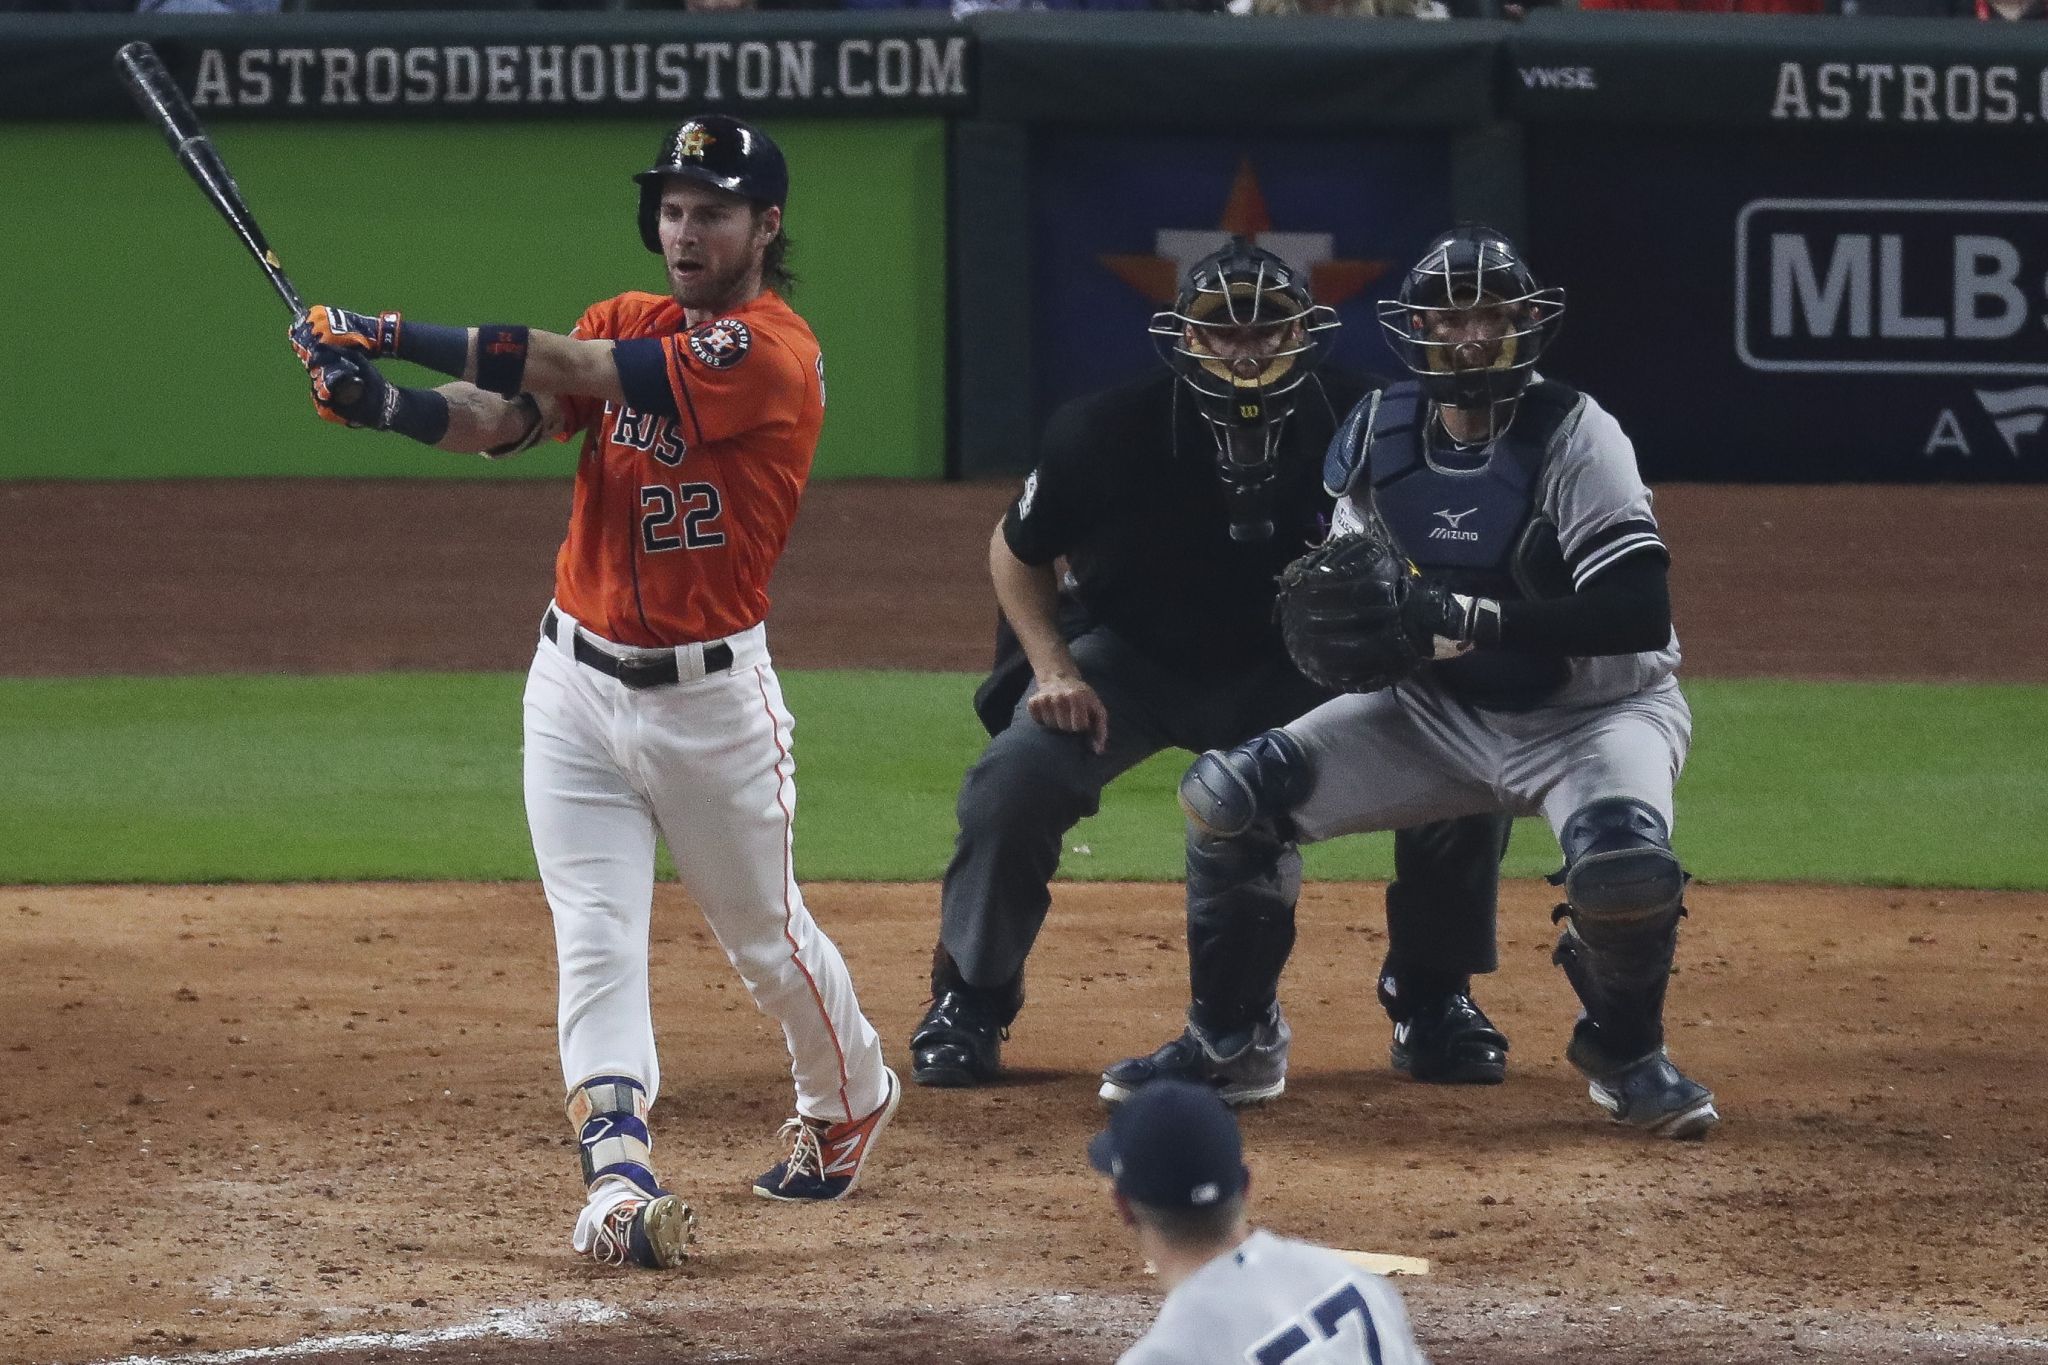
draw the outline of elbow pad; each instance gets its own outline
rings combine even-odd
[[[626,405],[635,411],[676,420],[680,415],[668,376],[667,358],[664,343],[655,337],[616,341],[613,355]]]

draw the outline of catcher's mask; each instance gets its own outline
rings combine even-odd
[[[1241,542],[1271,537],[1270,505],[1281,434],[1303,385],[1323,359],[1339,321],[1333,309],[1314,304],[1301,273],[1273,254],[1236,235],[1229,244],[1192,265],[1173,309],[1154,314],[1149,330],[1162,354],[1191,395],[1216,440],[1218,468],[1230,505],[1230,535]]]
[[[1564,314],[1564,290],[1540,286],[1511,241],[1492,228],[1466,224],[1435,238],[1405,277],[1397,298],[1379,302],[1377,312],[1391,348],[1434,401],[1449,407],[1490,410],[1491,429],[1498,434],[1512,417],[1512,407],[1530,380],[1535,364],[1554,338]]]
[[[670,178],[688,179],[741,195],[761,205],[783,206],[788,196],[789,180],[785,158],[776,143],[763,132],[736,118],[712,113],[687,120],[666,135],[653,165],[632,177],[640,188],[637,220],[642,241],[650,252],[661,253],[657,224],[663,187]]]

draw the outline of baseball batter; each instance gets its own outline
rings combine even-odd
[[[1170,1078],[1148,1085],[1119,1107],[1088,1148],[1092,1166],[1112,1178],[1114,1205],[1169,1292],[1154,1326],[1119,1359],[1124,1365],[1426,1365],[1399,1295],[1385,1279],[1354,1266],[1334,1251],[1252,1228],[1246,1218],[1249,1183],[1236,1122],[1212,1086]]]
[[[531,835],[557,938],[560,1060],[587,1193],[571,1245],[603,1263],[667,1268],[683,1260],[694,1217],[657,1177],[648,1120],[661,1083],[649,998],[648,941],[657,838],[666,839],[683,881],[758,1006],[781,1022],[793,1063],[797,1113],[782,1130],[788,1153],[753,1184],[759,1196],[788,1201],[833,1201],[853,1191],[901,1094],[838,951],[809,915],[792,870],[793,731],[764,638],[768,577],[786,541],[821,428],[825,402],[822,358],[811,330],[770,285],[788,285],[782,224],[788,169],[772,139],[737,119],[709,115],[680,124],[638,181],[640,238],[666,264],[668,294],[627,293],[591,306],[567,337],[518,326],[444,327],[314,306],[292,328],[321,416],[459,451],[509,455],[547,437],[583,436],[571,518],[524,697],[524,788]],[[462,380],[432,391],[393,387],[369,361],[376,356],[410,360]]]
[[[1589,1080],[1591,1097],[1618,1121],[1667,1137],[1700,1137],[1719,1119],[1711,1092],[1679,1072],[1664,1052],[1663,1008],[1687,880],[1671,847],[1673,789],[1690,745],[1690,713],[1674,677],[1679,655],[1670,620],[1665,549],[1629,442],[1612,416],[1587,396],[1533,373],[1563,314],[1563,291],[1540,288],[1510,242],[1493,230],[1466,226],[1436,239],[1380,314],[1414,380],[1362,400],[1331,445],[1324,482],[1340,498],[1335,534],[1383,535],[1420,573],[1375,601],[1366,582],[1299,612],[1287,602],[1289,646],[1310,676],[1340,675],[1389,639],[1432,660],[1390,688],[1377,679],[1233,750],[1203,754],[1181,782],[1181,801],[1200,834],[1201,857],[1190,857],[1189,912],[1270,917],[1293,906],[1301,842],[1490,810],[1546,816],[1563,850],[1564,929],[1555,954],[1584,1006],[1566,1055]]]

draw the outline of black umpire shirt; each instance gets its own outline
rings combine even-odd
[[[1040,566],[1067,555],[1077,598],[1092,625],[1105,625],[1150,656],[1186,669],[1229,669],[1263,662],[1284,650],[1271,616],[1277,577],[1289,562],[1323,539],[1333,502],[1321,487],[1322,460],[1338,424],[1370,386],[1362,377],[1325,369],[1307,381],[1284,428],[1271,512],[1275,533],[1265,542],[1233,542],[1212,433],[1176,377],[1167,371],[1070,402],[1053,414],[1042,440],[1040,460],[1003,521],[1005,541],[1020,561]]]

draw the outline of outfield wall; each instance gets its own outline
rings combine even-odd
[[[265,278],[151,132],[139,124],[0,124],[8,193],[0,198],[0,237],[11,245],[4,299],[13,324],[0,329],[0,478],[436,474],[495,478],[572,470],[574,445],[495,464],[365,437],[315,420],[284,333],[289,318]],[[320,125],[289,121],[223,127],[218,141],[263,228],[306,298],[365,308],[399,307],[424,319],[521,321],[567,331],[588,303],[628,288],[662,288],[660,266],[637,239],[631,173],[652,161],[661,130],[652,120],[565,122],[524,119],[480,125],[439,122]],[[945,471],[944,125],[927,117],[885,121],[779,120],[797,191],[790,204],[792,262],[802,280],[795,300],[819,334],[827,360],[830,415],[817,462],[820,474],[937,477]]]
[[[567,453],[491,468],[309,427],[268,287],[127,105],[109,64],[120,41],[150,36],[197,104],[306,295],[437,318],[567,323],[587,300],[657,278],[631,231],[631,172],[678,113],[716,106],[763,119],[790,148],[801,306],[826,344],[833,404],[817,469],[822,476],[992,474],[1025,468],[1043,417],[1064,398],[1154,363],[1143,327],[1181,266],[1237,228],[1297,260],[1346,320],[1338,362],[1389,369],[1371,308],[1432,233],[1457,217],[1500,224],[1571,297],[1567,323],[1546,370],[1595,392],[1634,434],[1649,478],[1764,481],[2048,480],[2048,194],[2037,167],[2048,128],[2048,30],[1946,21],[1542,14],[1528,22],[1375,23],[1076,13],[978,16],[359,13],[249,19],[0,18],[0,227],[13,252],[3,300],[26,325],[0,330],[0,477],[426,472],[486,478],[561,472]]]

